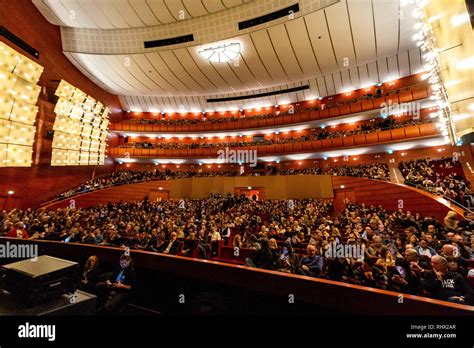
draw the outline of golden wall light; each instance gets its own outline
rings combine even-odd
[[[107,131],[109,122],[108,117],[108,109],[104,105],[77,88],[63,80],[59,84],[55,94],[60,98],[55,108],[56,118],[53,128],[55,132],[53,140],[53,150],[62,148],[68,150],[67,159],[56,162],[52,161],[51,165],[92,165],[99,164],[99,159],[100,149],[105,147],[107,139]],[[68,139],[66,143],[64,137]]]

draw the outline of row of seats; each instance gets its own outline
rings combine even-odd
[[[259,155],[268,154],[291,153],[295,153],[325,149],[342,148],[395,141],[406,140],[421,137],[425,137],[437,135],[438,131],[434,123],[425,124],[367,134],[361,134],[337,138],[333,138],[293,143],[255,146],[243,147],[235,147],[234,150],[256,150]],[[147,149],[125,148],[110,148],[110,156],[121,157],[128,155],[133,157],[216,157],[219,148],[174,149]]]
[[[281,125],[305,122],[329,118],[383,108],[384,104],[394,104],[405,103],[426,98],[429,96],[428,87],[424,86],[415,89],[406,91],[391,95],[387,97],[376,98],[372,100],[366,100],[348,105],[344,105],[327,109],[276,116],[269,118],[246,120],[245,118],[227,122],[215,123],[208,123],[204,122],[195,124],[181,124],[177,125],[157,124],[143,124],[126,122],[120,123],[110,123],[110,130],[141,132],[180,132],[213,131],[243,129],[269,127]]]

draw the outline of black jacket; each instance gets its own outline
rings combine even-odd
[[[434,298],[442,300],[446,300],[451,297],[456,296],[464,296],[467,304],[474,304],[474,293],[463,277],[459,274],[451,271],[448,271],[441,282],[437,277],[434,271],[427,271],[423,273],[422,285],[424,289],[431,293]]]
[[[273,255],[270,249],[259,249],[256,253],[256,254],[252,260],[256,267],[264,269],[274,269],[274,262]]]

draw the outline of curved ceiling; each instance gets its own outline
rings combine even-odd
[[[415,20],[411,15],[411,5],[405,1],[401,4],[399,0],[332,0],[299,0],[301,11],[291,16],[239,32],[237,25],[238,21],[261,15],[269,12],[248,12],[248,8],[282,8],[296,1],[259,0],[254,2],[239,1],[225,2],[228,7],[232,4],[237,7],[181,22],[154,27],[114,30],[92,30],[97,23],[77,14],[74,28],[62,28],[63,48],[67,57],[84,73],[100,86],[120,96],[125,109],[136,111],[185,111],[247,108],[255,105],[285,103],[338,93],[417,73],[422,70],[421,54],[413,39]],[[201,57],[198,51],[209,46],[211,38],[220,38],[219,43],[240,41],[242,50],[239,60],[227,63],[212,63]],[[90,0],[63,0],[59,1],[33,0],[47,18],[45,7],[56,14],[57,22],[71,26],[67,11],[61,10],[65,5],[88,7]],[[269,98],[250,99],[237,102],[210,103],[205,100],[210,98],[257,94],[309,84],[310,88],[305,91],[279,95]],[[145,50],[143,41],[154,37],[154,31],[162,33],[158,38],[194,33],[195,42]],[[95,6],[107,6],[113,13],[123,10],[124,1],[101,0],[93,2]],[[172,1],[130,1],[130,6],[158,3],[165,5]],[[212,3],[217,7],[219,1],[196,0],[192,2]],[[189,1],[179,0],[182,6]],[[200,27],[195,29],[194,23],[200,23]],[[224,24],[227,29],[219,31]]]
[[[162,25],[210,14],[238,6],[254,0],[97,0],[33,0],[34,3],[50,23],[60,26],[95,29],[122,29]]]

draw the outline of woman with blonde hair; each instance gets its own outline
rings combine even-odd
[[[242,238],[240,234],[236,234],[234,237],[233,242],[233,247],[241,248],[243,247]]]
[[[457,222],[456,217],[457,213],[454,211],[449,211],[444,219],[444,225],[446,230],[449,231],[457,231],[458,227],[458,220]]]

